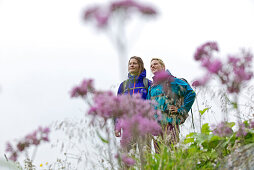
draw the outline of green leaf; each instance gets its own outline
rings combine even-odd
[[[186,134],[186,138],[192,137],[197,133],[194,132],[189,133],[187,136]]]
[[[97,135],[101,140],[101,141],[105,143],[109,143],[109,141],[103,138],[98,131],[96,131]]]
[[[194,138],[187,138],[184,140],[184,144],[186,144],[194,142]]]
[[[208,124],[209,123],[205,123],[205,125],[204,123],[201,129],[201,133],[205,134],[209,134],[211,131],[210,132],[210,128]]]
[[[211,136],[210,142],[211,141],[218,141],[222,139],[221,137],[215,135]]]
[[[228,122],[229,127],[232,128],[234,125],[235,127],[235,122]]]
[[[235,102],[231,102],[231,104],[232,104],[234,109],[237,109],[238,108],[238,104]]]
[[[247,120],[246,120],[242,123],[244,123],[245,127],[249,127],[249,124]]]
[[[218,136],[212,136],[208,144],[209,148],[209,149],[216,148],[220,141],[222,141],[222,138]]]
[[[199,112],[202,116],[206,111],[210,109],[211,107],[207,108],[204,109],[199,111]]]

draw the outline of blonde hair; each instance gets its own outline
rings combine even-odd
[[[165,70],[165,65],[163,61],[164,60],[162,60],[158,58],[153,58],[152,57],[151,62],[154,60],[157,60],[164,68]]]

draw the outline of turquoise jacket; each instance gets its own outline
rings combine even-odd
[[[162,113],[161,117],[160,119],[156,113],[155,118],[161,123],[174,123],[178,124],[182,123],[183,119],[183,117],[187,118],[189,110],[190,110],[194,102],[196,94],[190,86],[189,84],[182,80],[178,78],[173,77],[169,71],[167,69],[167,71],[170,77],[171,75],[171,80],[167,80],[162,82],[159,84],[153,84],[149,87],[148,92],[147,99],[151,99],[156,101],[157,104],[154,106],[156,110],[160,109]],[[169,107],[170,105],[174,105],[178,107],[178,112],[175,114],[171,114],[169,111]]]

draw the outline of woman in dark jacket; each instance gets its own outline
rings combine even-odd
[[[146,70],[145,70],[143,61],[140,57],[134,56],[130,58],[128,64],[128,79],[122,82],[119,87],[118,90],[118,95],[127,94],[133,95],[133,94],[137,93],[141,94],[142,98],[145,99],[147,98],[148,89],[151,84],[151,81],[146,78]],[[115,130],[115,133],[116,137],[120,137],[122,132]]]

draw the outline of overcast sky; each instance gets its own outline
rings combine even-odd
[[[6,141],[21,137],[35,129],[40,125],[45,125],[55,120],[59,120],[69,117],[78,117],[82,115],[83,103],[76,99],[70,99],[69,92],[73,86],[79,83],[85,78],[94,78],[96,87],[102,89],[110,89],[115,90],[123,79],[119,76],[118,58],[116,50],[104,32],[100,32],[89,24],[82,21],[83,10],[89,5],[109,1],[95,0],[0,0],[0,124],[0,157],[2,157]],[[140,19],[138,23],[132,25],[132,31],[128,29],[128,42],[133,46],[128,52],[129,57],[135,55],[142,57],[145,63],[148,78],[152,77],[149,67],[150,60],[154,57],[162,58],[165,62],[168,69],[177,77],[183,77],[191,81],[203,74],[198,64],[193,59],[193,55],[197,46],[207,41],[217,41],[223,55],[238,52],[240,48],[246,48],[254,51],[254,0],[179,0],[175,1],[157,0],[148,0],[149,4],[154,5],[159,12],[158,16],[148,21]]]

